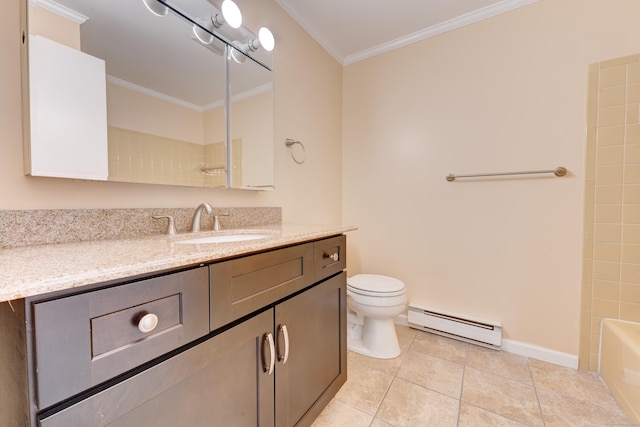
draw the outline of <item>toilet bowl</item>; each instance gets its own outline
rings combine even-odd
[[[393,319],[405,310],[407,301],[405,285],[400,280],[386,276],[371,274],[358,274],[347,279],[347,301],[348,305],[347,322],[347,345],[349,350],[361,354],[371,357],[385,359],[395,358],[401,354]]]

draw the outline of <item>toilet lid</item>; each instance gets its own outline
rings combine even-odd
[[[405,286],[403,282],[397,279],[387,276],[372,274],[358,274],[347,279],[348,286],[353,292],[360,293],[367,295],[374,294],[385,294],[385,295],[402,293],[405,289]]]

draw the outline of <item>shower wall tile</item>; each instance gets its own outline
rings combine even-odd
[[[624,184],[640,184],[640,165],[625,165],[623,176]]]
[[[625,130],[625,126],[615,126],[611,127],[597,128],[597,146],[600,147],[606,145],[624,145]]]
[[[620,319],[635,322],[640,322],[640,304],[622,302],[620,305]]]
[[[621,105],[622,106],[604,107],[599,106],[598,113],[598,118],[597,120],[598,126],[606,127],[607,126],[617,126],[624,125],[626,117],[625,107]]]
[[[628,89],[623,85],[618,86],[614,86],[603,89],[601,88],[597,103],[600,107],[619,106],[624,105],[626,101],[626,97]]]
[[[630,184],[624,186],[624,204],[640,204],[640,184]]]
[[[587,130],[585,172],[585,198],[582,295],[581,302],[580,369],[597,370],[600,323],[603,317],[609,317],[640,321],[640,54],[590,64],[587,86]],[[592,239],[587,238],[592,232]]]
[[[598,164],[596,172],[596,186],[600,185],[623,184],[623,173],[624,171],[622,165],[601,165],[598,158]]]
[[[628,83],[640,83],[640,61],[637,60],[627,65],[627,79]]]
[[[621,281],[630,284],[634,284],[640,287],[640,262],[638,263],[626,263],[622,264]]]
[[[597,242],[594,246],[594,260],[601,261],[619,262],[621,258],[621,245],[617,243],[603,243]]]
[[[599,88],[602,89],[613,86],[625,85],[626,81],[626,75],[627,71],[626,69],[626,65],[617,65],[612,66],[608,64],[601,63],[600,67],[599,76]]]
[[[597,161],[598,165],[622,165],[624,162],[624,157],[625,151],[623,145],[614,145],[610,146],[603,146],[597,148]]]
[[[621,295],[620,297],[622,302],[640,304],[640,285],[636,284],[623,283],[621,287]]]
[[[597,280],[593,282],[593,291],[592,293],[593,297],[600,299],[617,300],[620,298],[620,285],[618,282],[602,281],[597,281]]]
[[[629,124],[636,124],[640,122],[640,104],[630,104],[632,105],[627,105],[627,112],[626,123]]]
[[[627,144],[625,147],[625,164],[640,164],[640,144]]]
[[[596,187],[595,204],[622,204],[623,200],[623,185],[599,185]]]
[[[611,281],[618,281],[620,277],[620,272],[621,268],[619,263],[599,261],[593,260],[593,278],[595,279]]]
[[[623,244],[621,252],[621,259],[623,263],[640,263],[640,244]]]
[[[620,243],[622,238],[622,225],[618,224],[595,224],[594,240],[597,242],[615,242]],[[591,253],[588,255],[591,256]]]
[[[627,204],[623,206],[623,217],[624,219],[623,224],[640,224],[640,204]]]
[[[631,84],[626,87],[626,103],[629,104],[640,103],[640,82],[635,84]],[[614,99],[617,103],[618,97],[617,99],[618,94],[616,93],[615,95],[609,94],[607,95],[611,98],[615,97]],[[617,105],[616,103],[612,105]]]
[[[592,306],[592,311],[593,315],[603,318],[618,318],[619,314],[619,303],[617,300],[599,299],[594,296]]]
[[[626,127],[625,140],[625,142],[628,144],[636,143],[640,143],[640,125],[636,124],[629,126]]]
[[[622,232],[622,241],[625,243],[631,243],[640,244],[640,225],[624,224]]]
[[[621,222],[622,218],[622,205],[596,205],[594,219],[596,223],[617,223]]]

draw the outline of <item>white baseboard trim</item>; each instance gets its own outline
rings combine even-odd
[[[502,339],[501,350],[507,352],[531,358],[566,367],[578,370],[579,359],[577,355],[565,353],[531,344],[508,339]],[[395,318],[395,323],[404,326],[408,326],[408,316],[403,314]]]
[[[523,356],[578,370],[579,360],[577,355],[566,353],[527,343],[506,339],[502,339],[502,350],[507,352]]]

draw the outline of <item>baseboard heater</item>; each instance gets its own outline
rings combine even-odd
[[[500,349],[502,334],[502,327],[500,322],[483,320],[464,315],[434,309],[413,304],[409,304],[408,313],[408,322],[410,327],[434,333],[440,335],[493,349]]]

